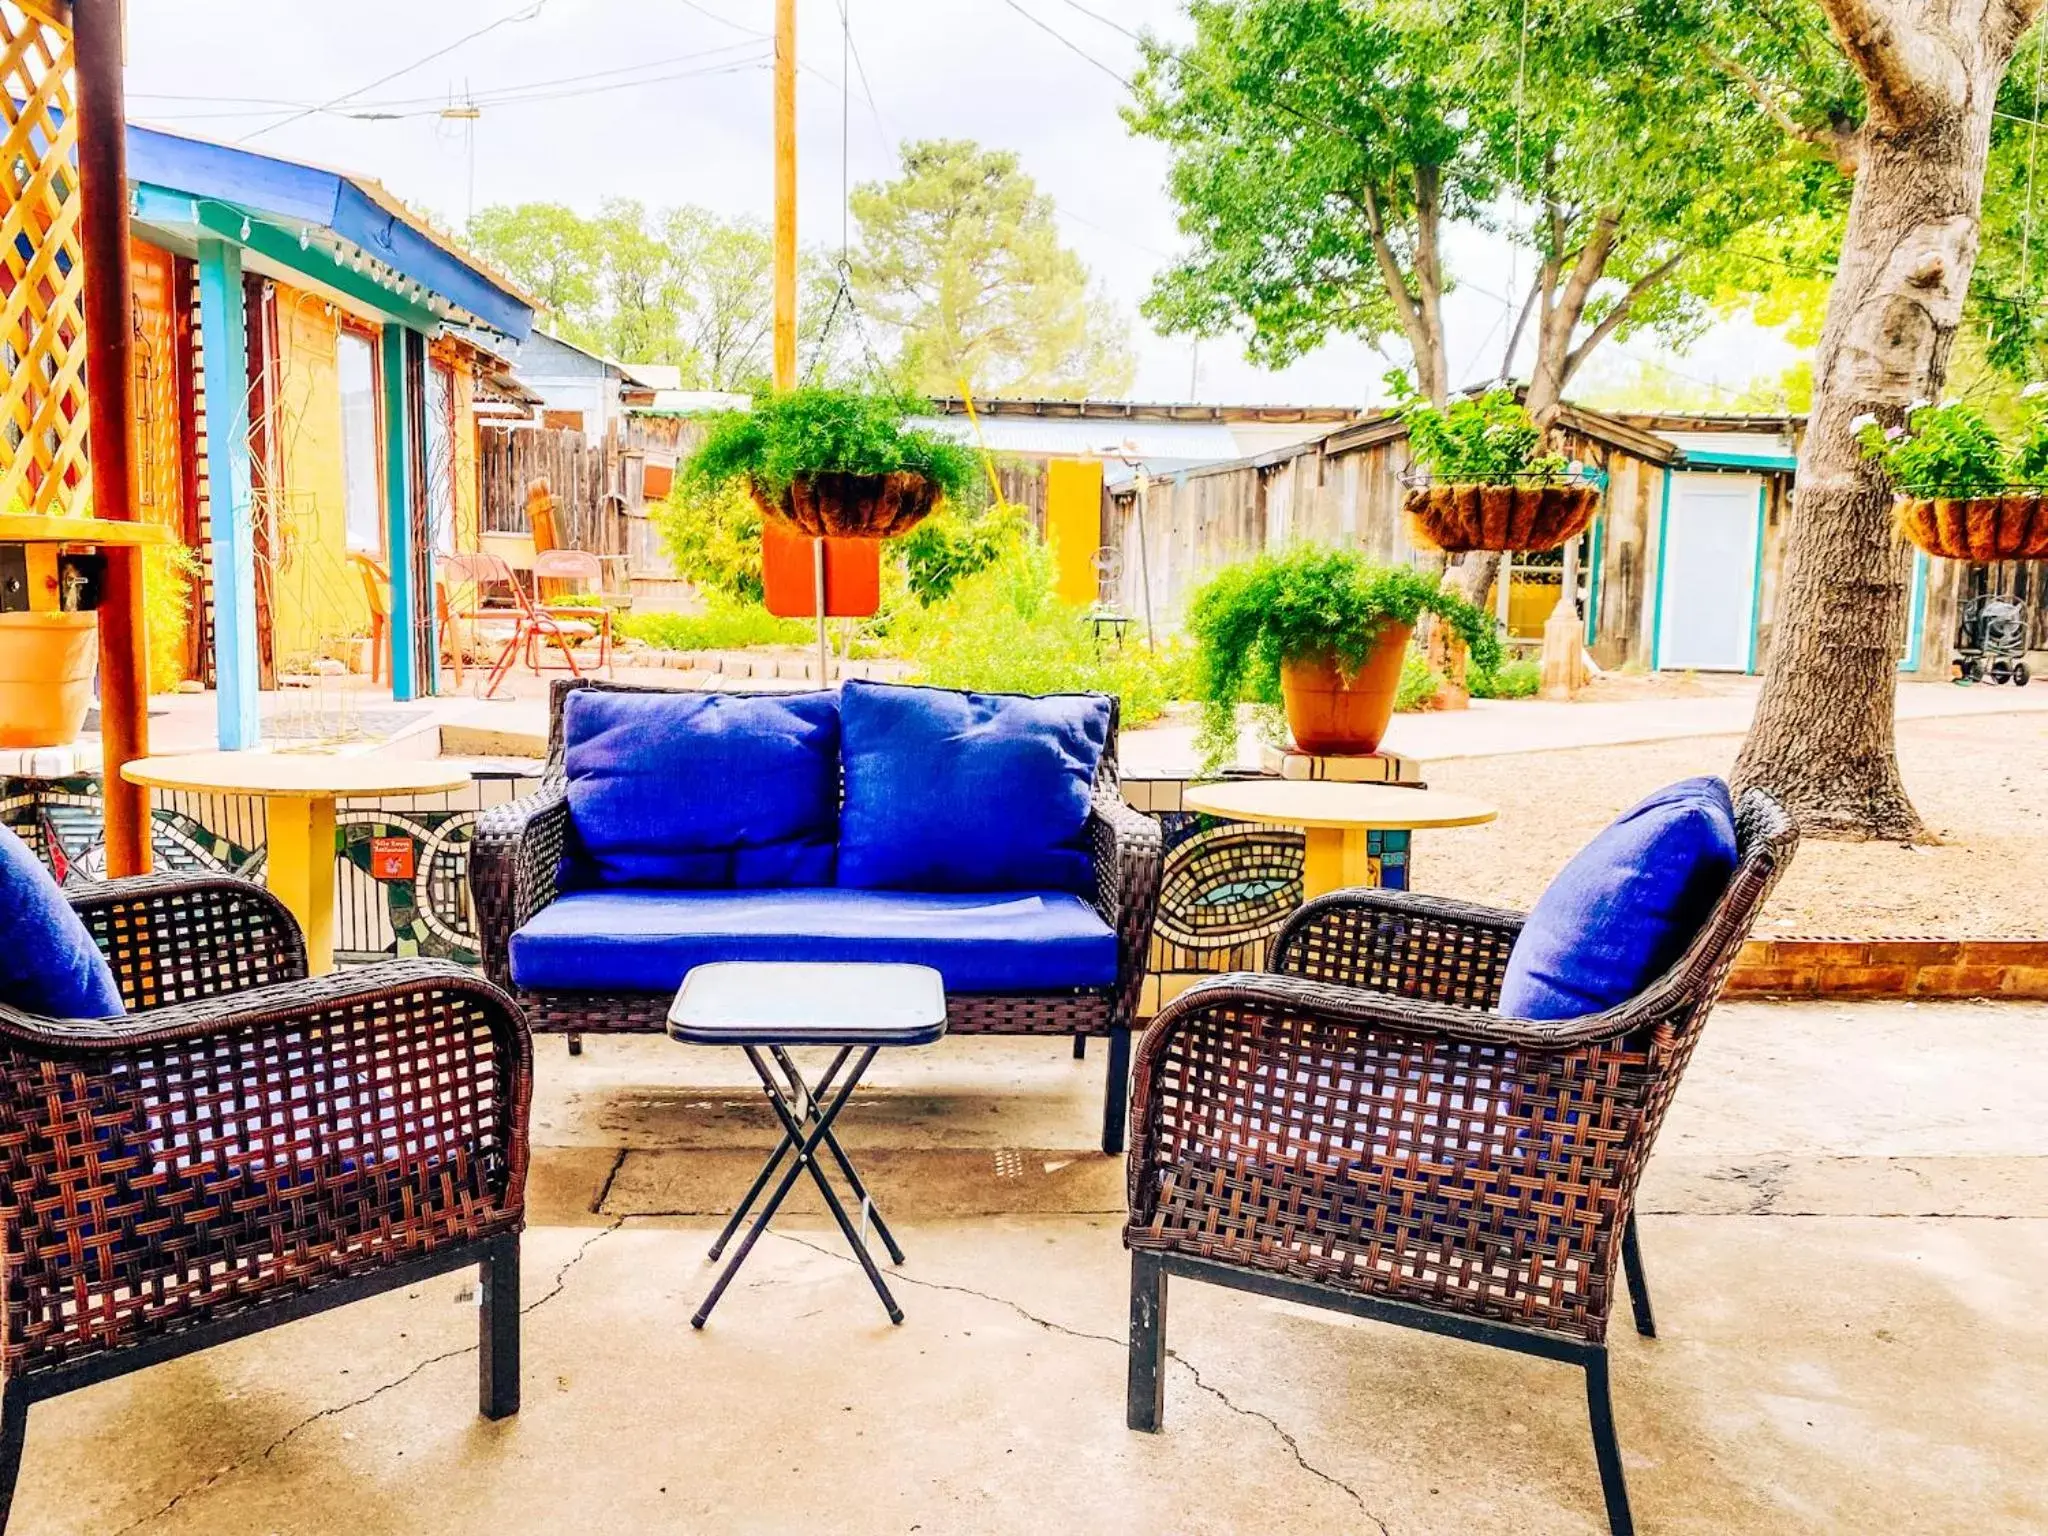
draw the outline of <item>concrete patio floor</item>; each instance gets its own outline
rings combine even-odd
[[[475,1417],[475,1307],[468,1277],[448,1277],[35,1408],[14,1526],[19,1533],[732,1531],[971,1532],[1595,1532],[1604,1529],[1578,1373],[1570,1368],[1186,1284],[1173,1289],[1166,1429],[1158,1437],[1128,1433],[1122,1419],[1127,1267],[1118,1239],[1123,1167],[1095,1153],[1102,1057],[1072,1062],[1064,1042],[962,1040],[884,1061],[843,1125],[910,1257],[893,1279],[909,1318],[892,1329],[829,1225],[800,1213],[765,1241],[702,1335],[687,1320],[708,1282],[707,1230],[756,1165],[769,1117],[737,1061],[651,1039],[593,1040],[574,1061],[557,1038],[540,1040],[521,1415],[496,1426]],[[1640,1206],[1662,1338],[1643,1342],[1619,1316],[1612,1334],[1617,1415],[1640,1528],[1646,1532],[2040,1531],[2048,1516],[2048,1006],[1734,1004],[1714,1017],[1648,1173]]]

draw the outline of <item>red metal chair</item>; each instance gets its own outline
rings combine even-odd
[[[571,638],[597,638],[596,667],[611,672],[612,611],[599,595],[603,579],[603,565],[596,555],[578,549],[546,549],[536,554],[532,572],[537,608],[556,620]],[[528,664],[537,674],[543,670],[538,653],[538,636],[528,637]],[[567,587],[567,597],[557,598],[550,589],[559,585]]]
[[[492,698],[523,650],[547,641],[561,651],[570,674],[581,677],[571,642],[589,635],[588,627],[565,624],[533,602],[504,558],[490,553],[466,552],[439,556],[438,565],[467,592],[467,601],[459,606],[451,600],[449,616],[470,626],[473,634],[487,645],[499,645],[479,696]],[[537,656],[528,662],[538,674]]]

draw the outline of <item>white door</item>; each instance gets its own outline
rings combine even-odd
[[[1760,476],[1680,473],[1671,476],[1659,561],[1659,618],[1655,665],[1662,669],[1749,671],[1753,665],[1763,494]]]

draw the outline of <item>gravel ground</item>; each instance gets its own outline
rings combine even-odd
[[[2036,713],[1904,722],[1900,728],[1901,767],[1914,802],[1941,842],[1935,846],[1805,842],[1766,914],[1763,931],[1802,936],[2038,937],[2048,932],[2048,717]],[[1416,834],[1417,886],[1430,892],[1525,908],[1564,862],[1612,817],[1657,787],[1691,774],[1729,772],[1741,740],[1734,736],[1441,762],[1426,770],[1432,786],[1475,794],[1500,806],[1500,820],[1483,828]]]

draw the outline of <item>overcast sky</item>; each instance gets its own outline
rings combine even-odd
[[[473,204],[555,199],[589,213],[608,195],[767,217],[772,199],[771,0],[228,0],[134,0],[128,7],[130,116],[375,177],[401,197],[459,228]],[[1233,342],[1156,337],[1136,314],[1138,300],[1179,243],[1159,145],[1128,135],[1117,112],[1138,53],[1131,31],[1181,31],[1178,0],[846,0],[858,62],[846,97],[839,0],[799,0],[800,220],[805,243],[840,240],[843,162],[855,183],[891,174],[902,139],[957,136],[1012,150],[1058,205],[1064,237],[1134,320],[1138,398],[1355,405],[1374,395],[1388,362],[1358,342],[1338,341],[1283,373],[1257,369]],[[1475,381],[1499,371],[1513,256],[1476,237],[1452,248],[1464,286],[1449,302],[1452,379]],[[1609,355],[1602,372],[1632,375],[1639,356],[1692,381],[1732,386],[1787,365],[1790,349],[1745,325],[1725,328],[1681,358],[1639,341]],[[469,93],[484,105],[473,126],[438,114]]]

